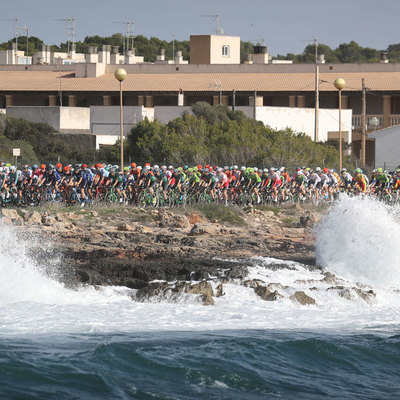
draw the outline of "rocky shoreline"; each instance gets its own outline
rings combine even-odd
[[[253,289],[264,300],[276,300],[281,295],[277,287],[267,282],[252,282],[246,279],[253,257],[270,257],[301,262],[315,269],[315,236],[313,228],[327,209],[293,206],[284,208],[250,207],[243,209],[208,205],[207,206],[179,209],[142,209],[115,206],[84,209],[70,209],[58,207],[35,209],[2,209],[1,213],[3,222],[23,227],[19,231],[26,236],[40,237],[30,249],[31,254],[43,263],[50,265],[61,258],[61,280],[71,286],[78,284],[125,286],[134,290],[133,298],[138,301],[145,301],[154,296],[169,297],[184,293],[199,294],[204,304],[213,304],[213,298],[223,295],[223,284],[234,280]],[[312,299],[304,293],[298,293],[292,299],[303,304],[313,304]],[[217,282],[222,285],[213,288],[210,282]],[[331,279],[331,285],[338,283]],[[51,243],[45,247],[42,243]]]

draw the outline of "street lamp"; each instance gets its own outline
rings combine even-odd
[[[123,134],[123,109],[122,88],[122,82],[126,77],[127,74],[125,70],[126,69],[120,68],[115,71],[115,77],[120,83],[120,139],[121,159],[121,171],[123,171],[124,164],[123,155],[123,139],[124,141]]]
[[[341,172],[342,168],[342,157],[343,159],[342,152],[342,136],[341,115],[341,91],[345,88],[346,84],[344,79],[340,78],[338,78],[334,81],[334,85],[337,90],[338,88],[339,94],[339,169]]]

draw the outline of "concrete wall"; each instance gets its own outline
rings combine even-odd
[[[95,136],[96,142],[96,149],[99,149],[101,145],[102,146],[110,146],[116,143],[117,140],[119,140],[120,136],[116,135],[93,135],[94,138]]]
[[[7,115],[13,116],[18,118],[22,118],[32,122],[41,123],[46,123],[53,127],[56,131],[60,131],[60,107],[22,106],[15,106],[11,107],[7,107]]]
[[[240,37],[220,35],[211,35],[211,51],[210,64],[240,64]],[[222,47],[228,45],[229,51],[227,56],[222,55]]]
[[[190,64],[210,64],[210,53],[211,53],[210,49],[211,35],[190,35]]]
[[[177,107],[179,106],[155,106],[154,109],[154,119],[156,119],[165,124],[166,124],[170,121],[176,118],[182,117],[185,112],[191,114],[192,114],[191,107],[189,106]]]
[[[256,107],[256,119],[275,129],[281,129],[290,128],[296,132],[302,132],[314,139],[314,132],[315,118],[314,109],[304,108],[274,107]],[[339,112],[337,109],[320,109],[319,126],[319,141],[326,141],[330,132],[335,135],[339,128],[338,118]],[[345,132],[343,138],[347,137],[349,142],[351,142],[352,122],[352,110],[342,110],[342,131]],[[241,110],[249,117],[253,118],[254,114],[254,107],[236,107],[237,110]]]
[[[33,106],[14,106],[12,107],[7,107],[7,114],[18,118],[22,118],[32,122],[46,123],[53,127],[57,131],[64,133],[90,133],[90,109],[82,107],[63,107]]]
[[[396,126],[372,133],[367,137],[375,139],[375,168],[384,168],[390,171],[392,171],[400,165],[400,155],[399,151],[400,145],[400,127]]]
[[[62,107],[60,110],[60,132],[79,133],[90,133],[90,108],[86,107]]]
[[[120,132],[120,106],[90,106],[90,126],[91,132],[97,135],[115,135],[119,136]],[[123,106],[123,120],[124,124],[123,131],[125,136],[129,133],[133,126],[147,117],[150,121],[154,119],[154,108],[146,108],[142,106]]]

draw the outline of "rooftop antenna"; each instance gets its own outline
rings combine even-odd
[[[0,21],[13,21],[14,23],[14,30],[16,42],[16,51],[18,51],[18,38],[19,34],[18,21],[18,17],[15,17],[11,19],[0,19]]]
[[[260,39],[249,40],[250,42],[259,43],[263,46],[265,46],[265,40],[264,38],[260,38]]]
[[[56,19],[56,21],[65,21],[66,23],[67,39],[67,49],[68,55],[70,52],[70,47],[71,41],[73,45],[75,42],[75,35],[76,37],[75,30],[75,19],[73,18],[64,18],[60,19]]]
[[[313,42],[315,47],[315,64],[319,63],[318,62],[318,39],[316,37],[312,36],[314,38],[311,40],[303,40],[303,42]]]
[[[29,31],[25,24],[23,28],[19,28],[18,30],[24,32],[26,36],[26,56],[29,56],[29,49],[28,45],[29,39]]]
[[[215,15],[201,15],[201,17],[213,18],[215,22],[216,26],[214,33],[218,35],[223,35],[225,33],[223,29],[219,27],[219,17],[221,17],[217,14],[213,14]]]
[[[125,36],[122,37],[123,43],[123,54],[126,55],[126,53],[129,49],[133,49],[134,47],[134,22],[132,21],[121,22],[119,21],[120,22],[115,22],[113,23],[124,24],[125,26]]]

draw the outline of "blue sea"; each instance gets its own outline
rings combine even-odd
[[[364,334],[349,334],[345,335],[313,332],[266,330],[232,330],[226,331],[192,332],[158,332],[129,334],[40,336],[0,339],[0,398],[5,399],[231,399],[265,399],[269,398],[300,399],[346,398],[351,399],[398,399],[400,395],[400,335]]]
[[[134,290],[121,287],[100,287],[82,286],[72,290],[63,285],[60,264],[42,265],[30,257],[32,245],[52,245],[32,237],[26,240],[20,235],[22,228],[0,226],[0,242],[19,245],[0,247],[0,400],[11,399],[240,399],[400,399],[400,245],[400,210],[367,200],[343,198],[333,206],[316,229],[316,256],[322,270],[294,262],[258,257],[249,260],[248,279],[260,280],[281,294],[277,301],[265,301],[251,288],[238,279],[223,284],[223,297],[214,297],[215,305],[205,307],[198,295],[183,294],[179,297],[158,297],[146,302],[134,302]],[[293,294],[300,291],[312,298],[316,304],[303,305],[294,300]],[[336,276],[333,282],[325,279],[327,271]],[[221,282],[210,280],[214,291]]]

